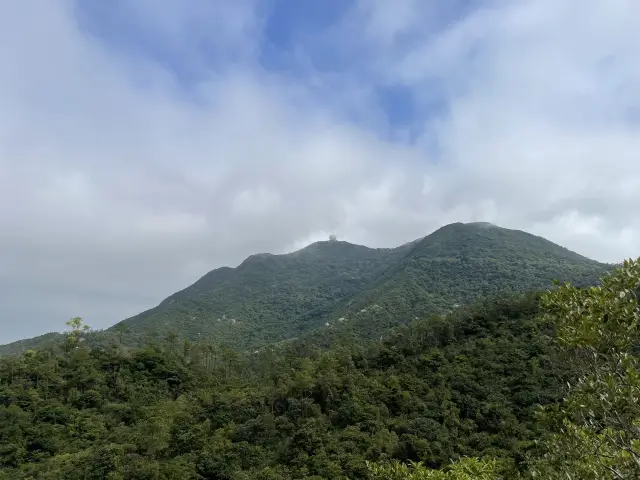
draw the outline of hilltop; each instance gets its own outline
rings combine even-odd
[[[458,223],[445,226],[417,242],[404,258],[381,276],[375,283],[335,310],[332,319],[346,323],[352,320],[361,337],[365,332],[376,334],[386,328],[430,315],[447,313],[461,305],[471,303],[485,297],[508,293],[519,293],[550,288],[556,280],[582,286],[595,284],[610,266],[596,262],[540,237],[521,231],[502,228],[489,223],[481,222],[468,224]]]
[[[403,259],[412,247],[407,245],[392,249],[375,249],[338,241],[324,241],[315,243],[293,253],[281,255],[259,254],[250,256],[237,267],[212,270],[192,285],[162,301],[158,306],[125,320],[108,331],[124,327],[133,335],[142,335],[148,330],[162,335],[172,331],[193,340],[198,338],[229,343],[242,348],[274,342],[299,335],[318,325],[340,301],[354,296],[365,290],[386,271]]]
[[[168,297],[157,306],[121,322],[97,335],[101,338],[120,338],[132,345],[142,343],[146,337],[165,338],[170,335],[228,345],[237,349],[250,349],[336,327],[349,329],[360,336],[371,336],[388,327],[433,314],[445,313],[483,297],[504,292],[520,292],[551,288],[554,280],[569,281],[578,285],[594,284],[611,266],[588,259],[538,236],[485,223],[455,223],[443,227],[425,237],[396,248],[371,248],[335,240],[314,243],[293,253],[281,255],[262,254],[252,255],[235,268],[224,267],[209,272],[192,285]],[[36,338],[0,347],[0,354],[14,353],[40,345]],[[48,344],[56,337],[48,336]]]

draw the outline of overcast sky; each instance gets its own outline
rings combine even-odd
[[[68,317],[80,315],[94,328],[102,328],[151,306],[218,265],[234,266],[252,252],[285,252],[335,233],[343,240],[374,246],[396,246],[455,221],[486,221],[539,234],[590,257],[607,262],[640,256],[640,3],[635,0],[540,0],[494,1],[453,0],[0,0],[0,343],[63,328]]]

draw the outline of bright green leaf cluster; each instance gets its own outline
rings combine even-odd
[[[371,480],[496,480],[498,477],[498,463],[494,460],[483,460],[475,458],[464,458],[446,468],[437,470],[427,468],[420,462],[411,462],[407,464],[396,462],[384,464],[378,464],[367,462]]]
[[[570,285],[565,285],[543,297],[542,302],[548,316],[558,327],[560,340],[566,345],[574,363],[578,365],[583,374],[574,384],[570,385],[566,399],[554,412],[547,408],[547,414],[561,421],[560,431],[546,441],[546,451],[541,459],[534,461],[533,473],[540,478],[586,480],[640,478],[640,362],[638,357],[640,314],[637,295],[640,288],[640,260],[627,260],[611,275],[604,278],[601,286],[588,289],[578,289]]]

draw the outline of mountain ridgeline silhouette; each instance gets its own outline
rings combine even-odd
[[[192,340],[204,340],[238,349],[250,349],[307,335],[327,329],[345,329],[363,337],[375,336],[385,329],[426,316],[445,313],[486,296],[551,288],[554,280],[571,282],[579,286],[593,284],[612,266],[589,259],[538,236],[485,223],[455,223],[443,227],[425,237],[395,248],[371,248],[335,240],[316,242],[293,253],[280,255],[260,254],[250,256],[235,268],[223,267],[211,271],[190,286],[170,296],[154,307],[93,335],[96,341],[118,338],[127,344],[138,345],[150,337],[163,338],[172,334]],[[0,354],[16,353],[56,341],[57,336],[49,334],[0,347]]]

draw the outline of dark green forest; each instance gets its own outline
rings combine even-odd
[[[580,480],[640,478],[640,374],[638,362],[640,262],[627,261],[616,267],[595,262],[534,235],[485,224],[451,224],[426,237],[394,249],[372,249],[334,240],[319,242],[288,255],[253,255],[236,268],[218,268],[149,310],[104,330],[92,330],[78,316],[67,323],[68,330],[0,347],[0,479],[148,479],[275,480],[368,479],[373,480],[418,479],[551,479]]]
[[[173,338],[133,349],[115,340],[104,346],[86,344],[87,330],[80,319],[74,319],[61,347],[29,351],[21,356],[0,360],[0,479],[384,479],[559,478],[580,479],[637,478],[640,473],[640,373],[637,363],[639,308],[640,263],[628,261],[598,286],[580,288],[567,283],[545,293],[499,295],[456,310],[446,316],[433,316],[397,328],[382,340],[354,343],[346,336],[327,349],[302,339],[248,355],[217,345]]]

